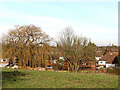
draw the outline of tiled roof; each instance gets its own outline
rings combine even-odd
[[[118,63],[118,57],[117,59],[118,53],[119,52],[109,52],[105,54],[99,61],[107,61],[107,63]]]
[[[109,51],[116,52],[120,49],[119,48],[115,46],[110,46],[112,47],[107,47],[108,52]]]

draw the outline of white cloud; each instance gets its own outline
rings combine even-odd
[[[89,38],[90,38],[95,42],[100,45],[106,45],[107,43],[107,46],[109,42],[116,44],[117,44],[118,39],[117,41],[118,34],[117,33],[117,28],[112,28],[103,26],[96,24],[90,24],[86,22],[83,22],[79,23],[66,20],[59,18],[50,17],[46,16],[37,16],[23,13],[17,12],[12,11],[2,10],[2,14],[0,14],[1,19],[3,17],[7,19],[8,18],[13,19],[16,21],[11,21],[11,23],[5,24],[1,24],[0,27],[0,33],[7,32],[11,27],[12,29],[14,25],[19,24],[17,25],[29,24],[33,24],[41,27],[46,33],[52,37],[57,39],[57,32],[58,32],[62,29],[67,26],[70,26],[75,30],[76,34],[86,36]],[[1,33],[0,36],[2,35]]]

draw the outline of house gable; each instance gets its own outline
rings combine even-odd
[[[110,64],[114,63],[112,64],[117,63],[118,63],[118,56],[117,58],[118,53],[116,52],[109,52],[105,54],[99,61],[106,61],[106,63]]]

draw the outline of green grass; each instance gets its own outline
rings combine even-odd
[[[5,88],[116,88],[118,85],[118,75],[101,74],[89,73],[74,73],[62,72],[58,72],[42,71],[26,70],[15,69],[11,69],[3,68],[2,71],[2,87]]]

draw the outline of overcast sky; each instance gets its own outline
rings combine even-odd
[[[57,37],[57,33],[61,31],[63,29],[68,26],[72,27],[76,34],[79,35],[85,36],[89,38],[95,43],[98,45],[108,45],[111,43],[115,44],[116,46],[118,43],[118,4],[117,0],[111,1],[113,0],[106,0],[106,2],[102,0],[98,1],[96,0],[89,2],[86,0],[84,2],[79,0],[74,1],[63,0],[60,2],[59,2],[56,0],[49,2],[47,0],[44,2],[43,2],[40,0],[1,0],[0,3],[0,36],[2,36],[2,33],[6,33],[9,29],[11,29],[16,25],[26,25],[33,24],[37,26],[41,27],[42,30],[52,37],[55,38]]]

